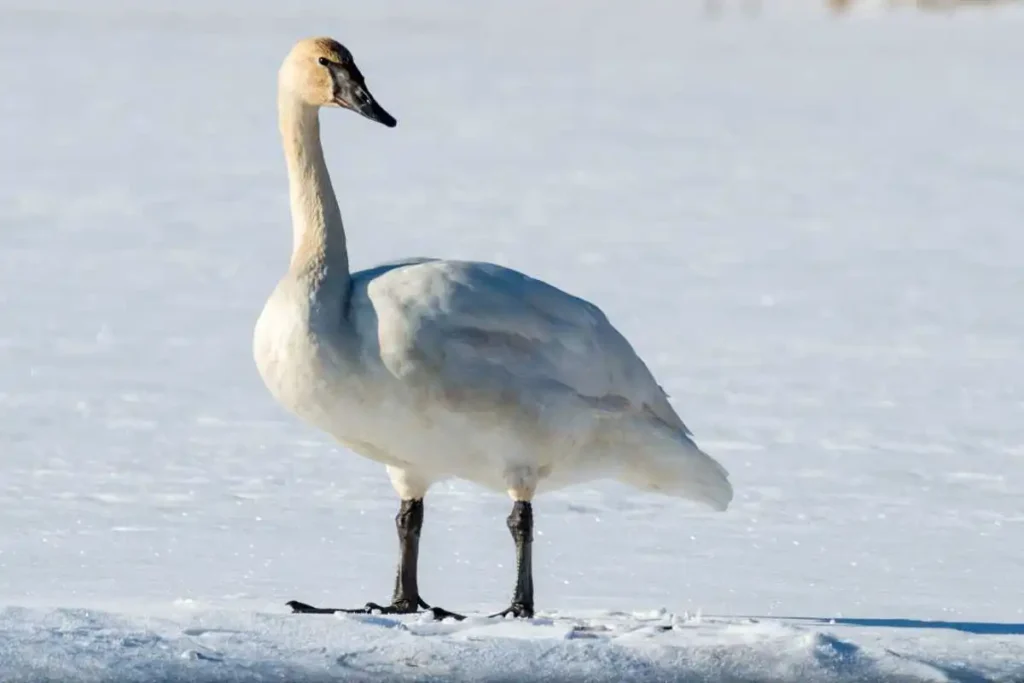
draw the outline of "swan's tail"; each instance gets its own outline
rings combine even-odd
[[[621,469],[616,478],[622,482],[640,489],[688,499],[705,504],[716,510],[725,511],[733,497],[733,490],[728,478],[728,471],[713,458],[701,451],[685,433],[667,429],[659,429],[656,434],[652,434],[648,425],[642,446],[621,456]]]

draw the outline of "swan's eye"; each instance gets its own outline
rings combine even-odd
[[[318,63],[321,65],[326,66],[330,63],[328,59],[322,56],[318,58]]]

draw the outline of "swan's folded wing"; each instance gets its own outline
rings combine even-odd
[[[569,391],[603,409],[645,413],[673,429],[689,433],[642,360],[596,306],[515,271],[491,264],[435,261],[393,271],[371,283],[368,291],[378,318],[378,339],[383,362],[393,374],[441,384],[447,390],[483,391],[523,401],[537,401]]]

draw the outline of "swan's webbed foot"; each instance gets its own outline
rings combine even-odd
[[[300,614],[331,614],[335,613],[366,614],[378,613],[383,614],[411,614],[418,611],[418,605],[412,604],[407,601],[402,601],[387,605],[381,605],[377,603],[371,602],[360,608],[327,608],[317,607],[298,601],[288,601],[287,606],[291,608],[293,613]]]
[[[394,615],[419,613],[421,606],[425,613],[430,613],[436,621],[451,618],[460,621],[466,618],[462,615],[437,607],[433,607],[421,600],[414,601],[402,599],[388,605],[381,605],[371,601],[361,608],[324,608],[316,607],[297,601],[290,601],[286,604],[296,614],[332,614],[336,613],[359,614],[377,614]]]
[[[493,618],[504,618],[510,616],[510,615],[516,618],[534,618],[534,610],[532,605],[528,605],[520,602],[514,602],[510,607],[500,612],[490,615]]]
[[[423,521],[423,500],[419,499],[403,499],[395,521],[400,544],[400,559],[392,601],[388,606],[371,602],[360,608],[324,608],[316,607],[297,601],[291,601],[286,604],[297,614],[330,614],[337,613],[360,614],[380,614],[395,615],[420,613],[421,607],[424,613],[430,613],[436,621],[451,618],[461,621],[466,618],[463,615],[437,607],[432,607],[419,597],[417,581],[417,570],[419,539]]]

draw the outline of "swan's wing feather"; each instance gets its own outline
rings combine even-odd
[[[370,281],[394,269],[425,263],[437,260],[438,259],[427,257],[409,257],[379,264],[351,274],[351,279],[354,281],[363,280]]]
[[[368,290],[377,318],[380,353],[390,371],[397,375],[421,373],[448,386],[486,388],[533,398],[560,392],[571,392],[606,409],[643,412],[675,430],[689,433],[642,360],[596,306],[519,272],[492,264],[445,261],[435,261],[391,271],[371,282]]]

